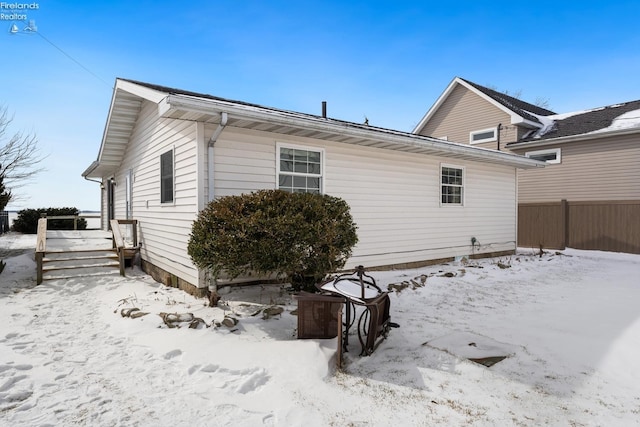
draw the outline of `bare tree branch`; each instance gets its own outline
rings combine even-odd
[[[39,165],[46,157],[41,155],[38,145],[36,134],[19,131],[10,136],[8,131],[13,120],[9,115],[7,107],[0,105],[0,176],[4,178],[4,183],[9,190],[13,190],[26,184],[40,172],[44,169]],[[11,200],[16,200],[15,192],[11,191]]]
[[[522,88],[515,91],[504,90],[504,91],[499,90],[497,86],[493,85],[487,85],[486,87],[495,91],[499,92],[517,99],[522,99]],[[541,97],[537,97],[533,105],[543,108],[548,109],[550,108],[550,103],[549,98]]]
[[[549,98],[543,97],[537,97],[534,103],[536,106],[547,109],[550,109],[550,102]]]

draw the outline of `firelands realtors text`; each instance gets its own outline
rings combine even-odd
[[[39,3],[18,3],[0,2],[0,20],[21,21],[27,21],[27,15],[25,12],[37,10],[40,8]]]

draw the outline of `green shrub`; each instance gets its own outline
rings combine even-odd
[[[193,225],[187,251],[197,267],[210,270],[217,279],[223,271],[233,278],[253,272],[260,274],[274,273],[286,277],[297,290],[310,288],[329,274],[343,267],[357,241],[356,227],[351,216],[348,204],[342,199],[326,195],[303,193],[291,193],[278,190],[263,190],[243,195],[222,197],[210,203],[200,213]]]
[[[44,212],[48,217],[53,216],[58,216],[79,215],[80,211],[76,208],[67,207],[65,208],[55,208],[25,209],[18,212],[18,216],[13,223],[13,231],[29,234],[36,234],[38,221]],[[73,230],[75,222],[71,219],[49,219],[47,223],[48,230]],[[85,230],[87,226],[87,221],[83,218],[77,218],[77,230]]]

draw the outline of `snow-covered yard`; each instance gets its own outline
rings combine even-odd
[[[424,286],[411,286],[392,295],[391,320],[400,324],[370,357],[359,357],[358,339],[352,339],[344,371],[335,373],[333,360],[337,340],[296,340],[295,300],[278,286],[243,288],[224,293],[221,308],[213,308],[179,290],[160,285],[137,269],[124,278],[116,275],[52,281],[35,286],[35,266],[32,252],[6,258],[7,267],[0,277],[0,425],[23,426],[89,425],[94,426],[415,426],[454,425],[503,426],[619,426],[640,425],[640,256],[572,250],[538,256],[524,249],[517,256],[435,266],[420,269],[371,273],[383,287],[427,275]],[[241,319],[235,327],[167,328],[160,313],[192,313],[209,324],[222,321],[226,313]],[[502,348],[509,357],[489,368],[464,359],[471,346],[482,348],[492,345]],[[0,254],[5,257],[34,246],[33,237],[11,234],[0,237]],[[272,303],[285,304],[282,316],[251,316],[258,308]],[[134,319],[121,316],[122,309],[136,307],[151,314]]]

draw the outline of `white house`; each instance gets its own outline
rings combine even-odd
[[[287,111],[124,79],[117,79],[97,160],[86,169],[82,176],[102,182],[102,226],[106,229],[111,218],[138,219],[143,268],[159,280],[201,295],[208,289],[204,273],[194,267],[186,251],[192,224],[200,210],[215,197],[266,189],[317,191],[346,199],[358,228],[359,242],[345,268],[361,264],[368,268],[418,265],[459,256],[483,256],[513,253],[516,247],[517,225],[517,170],[542,167],[544,163],[516,155],[363,124],[352,123],[320,116]]]

